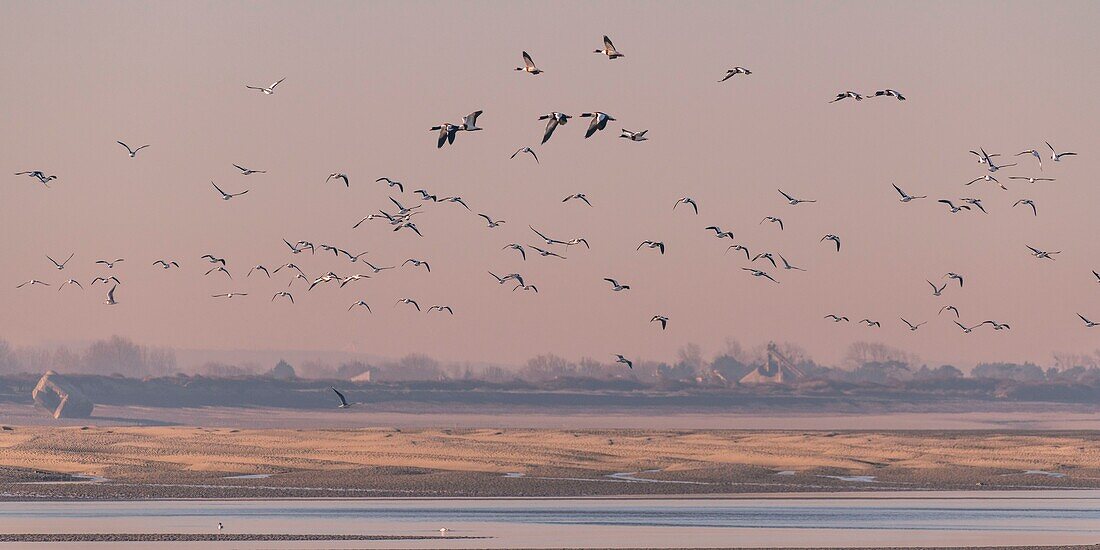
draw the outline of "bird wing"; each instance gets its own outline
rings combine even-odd
[[[535,68],[533,61],[527,52],[523,50],[522,55],[525,66],[529,69]]]

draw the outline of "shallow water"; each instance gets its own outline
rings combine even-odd
[[[449,548],[804,546],[867,546],[1077,544],[1100,542],[1100,490],[1077,491],[883,493],[872,495],[857,493],[808,494],[791,496],[767,495],[717,499],[407,499],[85,502],[0,502],[0,533],[160,532],[165,533],[217,532],[217,522],[224,522],[227,533],[289,533],[433,535],[432,541],[165,543],[77,543],[57,545],[66,548],[223,548]],[[487,540],[450,540],[437,534],[443,526],[453,535],[490,536]],[[45,548],[43,544],[16,543],[5,548]]]

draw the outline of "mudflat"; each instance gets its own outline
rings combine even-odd
[[[554,497],[839,491],[958,490],[1100,487],[1100,432],[752,431],[708,430],[408,429],[246,429],[190,427],[66,427],[14,426],[0,433],[0,499],[98,498],[103,499],[339,497],[494,497],[499,496]]]

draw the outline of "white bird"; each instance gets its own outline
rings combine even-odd
[[[840,101],[844,99],[851,98],[860,101],[865,97],[861,94],[850,90],[837,94],[835,99],[829,102],[830,103]]]
[[[914,200],[919,199],[927,198],[927,196],[913,196],[909,195],[898,186],[896,184],[892,184],[895,189],[901,197],[900,202],[907,203]]]
[[[90,284],[92,286],[98,282],[102,282],[105,284],[112,281],[116,285],[121,284],[120,280],[116,277],[112,277],[107,278],[101,277],[97,277],[92,280]]]
[[[539,289],[534,285],[518,285],[513,288],[513,292],[517,290],[529,291],[533,291],[537,294]]]
[[[259,173],[260,175],[267,172],[264,170],[257,170],[246,168],[237,164],[233,164],[233,166],[242,172],[242,175],[250,175]]]
[[[673,211],[681,203],[685,204],[689,204],[693,209],[696,215],[698,212],[698,206],[695,200],[690,197],[683,197],[674,202]]]
[[[649,130],[644,130],[636,132],[630,131],[625,129],[621,129],[621,133],[620,138],[626,138],[632,141],[639,142],[649,140],[645,135]]]
[[[505,220],[494,220],[489,216],[485,214],[478,214],[478,216],[484,218],[488,224],[488,228],[495,228],[505,223]]]
[[[605,129],[608,121],[615,121],[616,119],[603,112],[595,111],[597,112],[585,112],[578,116],[585,118],[590,118],[592,119],[586,131],[585,137],[586,139],[592,136],[596,131]]]
[[[982,322],[979,326],[987,324],[990,324],[995,331],[999,331],[1008,329],[1009,331],[1011,328],[1008,324],[1004,323],[999,323],[993,320],[987,320]]]
[[[589,207],[593,206],[584,193],[576,193],[565,197],[562,201],[563,203],[573,199],[580,200],[587,204]]]
[[[118,303],[115,298],[115,292],[118,286],[117,284],[108,291],[107,296],[104,302],[105,305],[111,305],[109,306],[117,305]]]
[[[783,264],[783,269],[788,270],[793,270],[806,271],[805,269],[795,266],[789,263],[785,257],[782,254],[778,254]]]
[[[1049,252],[1040,250],[1029,245],[1024,245],[1032,251],[1033,256],[1040,259],[1049,259],[1054,260],[1053,255],[1061,254],[1061,251]]]
[[[238,193],[231,194],[226,192],[221,189],[213,182],[211,182],[214,187],[221,195],[223,200],[227,201],[238,196],[248,193],[249,189]]]
[[[207,276],[216,271],[222,272],[226,274],[232,280],[232,276],[228,270],[223,266],[217,266],[212,268],[205,273]]]
[[[561,255],[551,251],[545,250],[536,246],[530,245],[530,247],[540,254],[540,256],[546,257],[551,256],[563,259],[567,259]]]
[[[385,266],[379,267],[372,264],[371,262],[365,260],[362,262],[372,269],[375,274],[379,273],[384,270],[397,268],[395,266]]]
[[[612,285],[612,291],[617,292],[630,289],[631,287],[627,285],[623,285],[618,282],[614,279],[610,278],[606,278],[602,279],[608,282]]]
[[[439,305],[430,306],[427,312],[438,311],[443,312],[445,311],[450,314],[454,315],[453,309],[449,306]]]
[[[58,291],[59,291],[67,285],[74,285],[78,286],[82,291],[83,289],[83,285],[74,279],[70,279],[60,285],[59,284]]]
[[[478,110],[467,115],[463,118],[463,122],[460,128],[464,131],[479,131],[483,128],[477,127],[476,123],[477,119],[483,112],[482,110]]]
[[[25,171],[13,174],[16,175],[26,175],[37,179],[44,185],[48,188],[49,187],[48,182],[58,178],[54,175],[47,175],[41,171],[36,170],[34,171]]]
[[[246,88],[256,90],[261,92],[266,95],[272,95],[275,91],[275,87],[285,80],[285,76],[267,87],[259,86],[250,86],[246,85]]]
[[[764,253],[759,253],[754,256],[751,261],[754,262],[759,259],[765,259],[773,264],[773,269],[778,267],[774,259],[773,255],[769,252],[762,252]]]
[[[153,263],[154,266],[159,265],[166,270],[172,268],[180,268],[179,264],[175,261],[172,261],[161,259],[154,262]]]
[[[537,75],[544,72],[535,65],[532,59],[526,51],[522,51],[522,56],[524,64],[524,67],[518,67],[514,70],[520,71],[524,71],[533,75]]]
[[[1032,177],[1018,176],[1009,176],[1008,180],[1009,179],[1018,180],[1025,180],[1030,184],[1034,184],[1040,181],[1046,181],[1050,182],[1057,181],[1053,178]]]
[[[229,292],[220,294],[212,295],[213,298],[224,298],[231,299],[238,296],[246,296],[249,294],[245,293]]]
[[[75,253],[71,253],[69,257],[65,261],[60,263],[56,261],[51,257],[47,254],[46,256],[49,261],[54,264],[57,270],[63,270],[68,262],[74,257]]]
[[[891,89],[885,89],[874,92],[874,97],[894,97],[900,101],[905,101],[906,99],[903,95],[895,90]]]
[[[510,159],[514,159],[518,154],[523,153],[527,153],[531,155],[535,159],[537,164],[539,163],[538,157],[534,151],[528,146],[525,146],[518,149],[511,155]]]
[[[1037,159],[1040,170],[1042,170],[1042,155],[1037,150],[1033,149],[1029,149],[1016,154],[1015,156],[1030,155]]]
[[[430,274],[431,268],[427,261],[420,260],[418,259],[410,258],[403,262],[402,266],[412,263],[414,267],[418,267],[423,266]]]
[[[778,224],[781,230],[784,230],[784,224],[781,218],[771,216],[765,216],[758,225],[765,222],[769,222]]]
[[[841,247],[841,242],[838,236],[831,234],[824,235],[819,242],[822,242],[826,240],[829,240],[835,243],[836,247],[836,251],[839,252]]]
[[[1064,152],[1058,153],[1054,148],[1049,142],[1045,142],[1048,147],[1051,151],[1051,159],[1054,161],[1060,161],[1063,156],[1075,156],[1078,154],[1075,152]]]
[[[117,143],[124,147],[128,153],[130,158],[134,158],[136,156],[137,152],[141,150],[150,146],[149,144],[144,145],[140,146],[135,149],[131,149],[128,145],[121,141],[117,141]]]
[[[750,75],[753,73],[750,70],[740,66],[735,67],[727,70],[725,75],[722,79],[718,81],[719,83],[724,82],[729,79],[738,74]]]
[[[625,56],[617,50],[608,36],[604,35],[603,38],[604,48],[601,50],[594,50],[594,53],[606,55],[610,61],[611,60]]]
[[[628,368],[632,369],[633,365],[632,361],[620,354],[616,354],[616,363],[620,363],[624,364],[628,366]]]
[[[331,390],[335,392],[340,401],[338,408],[349,408],[351,405],[347,400],[344,394],[339,391],[334,387],[329,386]]]
[[[271,299],[272,303],[276,298],[280,297],[284,297],[288,298],[291,303],[294,304],[294,299],[293,295],[289,292],[285,291],[279,291],[281,292],[276,292]]]
[[[421,312],[421,308],[415,300],[408,298],[404,298],[397,301],[395,305],[404,303],[405,304],[409,304],[414,305],[417,310]]]
[[[839,316],[835,314],[827,314],[823,318],[832,320],[835,323],[843,321],[846,322],[850,322],[849,318],[845,316]]]
[[[868,327],[872,327],[881,328],[881,322],[871,320],[867,318],[862,319],[858,323],[864,324]]]
[[[981,202],[981,199],[971,198],[963,198],[962,201],[974,206],[984,213],[988,213],[984,208]]]
[[[989,174],[973,179],[964,185],[971,185],[976,182],[981,181],[988,181],[995,182],[1002,190],[1007,190],[1007,188],[993,176]]]
[[[960,205],[958,206],[954,205],[952,201],[945,199],[941,199],[936,202],[946,204],[950,209],[950,213],[957,213],[963,210],[970,210],[970,207],[967,205]]]
[[[1079,313],[1076,314],[1086,323],[1086,327],[1088,328],[1092,328],[1096,326],[1100,325],[1100,323],[1094,322],[1085,317]]]
[[[750,252],[748,248],[740,244],[735,244],[733,245],[729,245],[726,250],[727,254],[730,249],[739,251],[743,251],[745,254],[746,260],[750,260]]]
[[[959,281],[960,288],[963,287],[964,281],[963,276],[953,272],[949,272],[945,274],[944,278],[953,279]]]
[[[921,322],[915,325],[911,323],[903,318],[900,319],[907,325],[911,331],[915,331],[919,329],[922,325],[926,324],[926,322]]]
[[[961,328],[964,334],[969,334],[975,329],[981,326],[981,324],[970,327],[968,327],[957,321],[952,321]]]
[[[522,245],[516,243],[512,243],[502,248],[502,250],[507,249],[512,249],[516,250],[520,253],[523,260],[526,260],[526,255],[525,250]]]
[[[340,288],[342,288],[348,284],[352,282],[358,281],[367,278],[371,278],[367,275],[363,274],[356,274],[343,278],[340,282]]]
[[[650,240],[645,240],[638,246],[636,250],[640,250],[643,246],[651,249],[658,249],[662,255],[665,253],[665,246],[663,242]]]
[[[801,203],[814,203],[818,201],[812,200],[798,199],[780,190],[777,191],[785,197],[790,205],[797,205]]]
[[[764,271],[758,269],[743,267],[740,269],[750,272],[751,275],[755,277],[763,277],[768,279],[775,283],[780,283],[777,280]]]
[[[999,154],[989,154],[984,151],[984,148],[980,148],[980,152],[978,151],[970,150],[969,152],[973,154],[978,157],[977,163],[984,164],[990,162],[991,157],[995,157],[1002,156]]]
[[[33,279],[20,284],[16,288],[18,289],[28,285],[34,286],[35,285],[51,286],[50,284],[36,279]]]
[[[651,318],[650,322],[660,322],[662,330],[667,330],[668,317],[661,315],[655,315]]]
[[[271,274],[269,270],[264,266],[262,265],[257,265],[252,267],[246,275],[246,278],[251,276],[252,272],[256,271],[260,271],[264,272],[267,277],[270,278]]]
[[[220,264],[224,266],[227,265],[225,258],[218,258],[210,254],[205,254],[199,258],[202,259],[206,259],[209,263],[216,264]]]
[[[728,238],[733,239],[735,234],[731,231],[726,231],[722,230],[720,226],[709,226],[703,229],[707,230],[711,230],[715,232],[717,238]]]
[[[955,314],[957,318],[960,318],[960,314],[958,309],[952,305],[948,305],[941,307],[937,315],[941,314],[945,311],[951,311]]]
[[[548,120],[541,143],[544,144],[549,140],[558,125],[565,125],[572,116],[556,111],[551,112],[551,113],[540,116],[539,120]]]
[[[403,184],[399,181],[393,180],[387,177],[382,177],[375,180],[377,182],[385,182],[390,187],[397,187],[402,194],[404,190]]]
[[[926,280],[933,290],[933,295],[937,297],[941,296],[947,285],[946,283],[940,287],[937,286],[931,282]]]
[[[372,313],[370,306],[364,300],[360,300],[349,306],[348,311],[350,311],[356,307],[361,307],[365,308]]]
[[[1037,216],[1037,209],[1035,203],[1030,199],[1020,199],[1014,203],[1013,207],[1023,204],[1031,207],[1033,211],[1033,216]]]
[[[350,187],[349,178],[347,174],[338,172],[335,172],[328,175],[326,179],[326,183],[333,179],[342,179],[344,182],[346,187]]]

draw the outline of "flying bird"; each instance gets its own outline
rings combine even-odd
[[[422,266],[430,273],[431,269],[427,261],[420,260],[418,259],[410,258],[403,262],[402,266],[412,263],[414,267],[418,267]]]
[[[108,292],[104,304],[112,306],[119,304],[115,298],[115,293],[117,289],[117,284],[111,288]]]
[[[49,187],[48,182],[58,178],[54,175],[46,175],[44,172],[35,170],[36,171],[25,171],[16,173],[13,175],[26,175],[30,177],[38,179],[44,186]]]
[[[767,222],[777,223],[782,231],[784,229],[784,225],[782,219],[772,216],[766,216],[760,221],[758,225]]]
[[[101,260],[97,260],[94,264],[101,264],[105,265],[109,269],[113,269],[116,264],[124,261],[125,260],[120,258],[113,261]]]
[[[1042,170],[1042,155],[1035,149],[1029,149],[1016,154],[1015,156],[1027,155],[1031,155],[1037,160],[1040,170]]]
[[[35,285],[51,286],[50,284],[36,279],[33,279],[20,284],[16,288],[18,289],[28,285],[34,286]]]
[[[241,171],[242,175],[246,175],[258,174],[256,173],[263,174],[267,172],[264,170],[257,170],[246,168],[237,164],[233,164],[234,167]]]
[[[957,318],[960,318],[960,314],[958,310],[955,306],[951,305],[947,305],[942,307],[939,311],[938,315],[943,313],[945,311],[950,311],[955,314]]]
[[[638,246],[636,250],[640,250],[643,246],[651,249],[658,249],[662,255],[665,253],[665,246],[663,242],[650,240],[645,240]]]
[[[549,140],[557,126],[566,124],[571,117],[572,116],[554,110],[553,112],[540,116],[539,120],[548,120],[541,143],[544,144]]]
[[[347,174],[338,172],[335,172],[328,175],[326,179],[326,183],[333,179],[342,179],[344,182],[346,187],[350,187],[349,179]]]
[[[849,98],[855,99],[857,102],[862,100],[865,97],[861,94],[850,90],[836,94],[836,98],[829,102],[830,103],[837,102]]]
[[[1053,178],[1032,177],[1016,176],[1009,176],[1008,180],[1009,179],[1020,180],[1025,180],[1030,184],[1034,184],[1040,181],[1046,181],[1050,182],[1057,181]]]
[[[895,90],[891,89],[885,89],[874,92],[874,97],[894,97],[900,101],[905,101],[906,99],[903,95]]]
[[[562,201],[563,203],[574,199],[582,201],[586,204],[591,207],[592,205],[585,193],[576,193],[565,197]]]
[[[631,287],[627,285],[623,285],[618,282],[614,279],[610,278],[606,278],[602,279],[608,282],[612,285],[612,291],[617,292],[630,289]]]
[[[217,298],[224,298],[231,299],[235,297],[242,296],[247,296],[247,293],[230,292],[226,293],[219,294],[213,295],[210,297]]]
[[[160,259],[156,261],[151,264],[155,266],[159,265],[165,270],[173,268],[178,268],[181,266],[175,261],[166,260]]]
[[[534,285],[518,285],[513,288],[513,292],[517,290],[529,291],[533,291],[537,294],[539,289]]]
[[[586,112],[581,114],[580,117],[592,119],[586,131],[585,137],[586,139],[590,137],[597,131],[605,129],[608,121],[615,121],[616,119],[605,113],[597,111],[595,112]]]
[[[101,277],[97,277],[92,280],[90,284],[92,286],[98,282],[108,283],[109,282],[113,282],[116,286],[122,283],[117,277],[112,277],[107,278]]]
[[[736,75],[742,74],[747,75],[751,75],[752,71],[743,67],[738,66],[733,68],[726,71],[726,75],[720,80],[717,82],[722,83]]]
[[[943,278],[953,279],[959,281],[960,288],[963,287],[964,281],[962,276],[956,273],[952,272],[947,272]]]
[[[783,269],[788,270],[793,270],[806,271],[805,269],[795,266],[789,263],[785,257],[780,253],[779,256],[783,264]]]
[[[655,315],[651,318],[650,323],[655,322],[660,322],[662,330],[667,329],[668,317],[661,315]]]
[[[926,280],[933,290],[933,295],[937,297],[941,296],[947,285],[946,282],[943,286],[938,287],[931,282]]]
[[[742,267],[742,270],[750,272],[751,275],[755,277],[762,277],[770,280],[773,282],[778,284],[779,282],[767,273],[761,270],[752,268]]]
[[[520,253],[523,260],[526,260],[526,255],[525,250],[522,245],[516,243],[512,243],[502,248],[502,250],[507,249],[512,249],[516,250]]]
[[[836,251],[839,252],[841,247],[841,242],[838,236],[831,234],[827,234],[818,242],[823,242],[827,240],[834,242],[836,246]]]
[[[212,268],[205,273],[207,276],[216,271],[225,273],[232,280],[232,276],[228,270],[223,266],[218,266],[213,268]]]
[[[1085,317],[1079,313],[1077,313],[1078,317],[1080,317],[1085,323],[1087,328],[1092,328],[1097,326],[1100,325],[1100,323],[1094,322]]]
[[[364,308],[368,310],[368,312],[372,313],[371,309],[368,303],[362,300],[359,300],[351,305],[348,309],[349,312],[356,307],[360,307]]]
[[[910,331],[915,331],[919,329],[922,325],[926,324],[926,322],[921,322],[915,325],[911,323],[903,318],[901,318],[902,321],[907,325],[908,325]]]
[[[689,204],[693,209],[696,215],[698,212],[698,206],[695,200],[689,197],[683,197],[674,202],[673,211],[681,203],[685,204]]]
[[[484,112],[482,110],[478,110],[467,115],[463,118],[463,122],[460,128],[463,131],[479,131],[483,129],[476,125],[477,118]]]
[[[246,88],[259,91],[266,95],[270,95],[274,94],[276,86],[285,80],[285,76],[267,87],[259,86],[250,86],[246,85]]]
[[[534,250],[544,257],[551,256],[563,259],[567,259],[561,255],[551,251],[545,250],[536,246],[530,245],[530,248]]]
[[[616,354],[616,363],[620,363],[624,364],[628,366],[628,368],[632,369],[633,365],[632,361],[620,354]]]
[[[971,198],[963,198],[962,201],[974,206],[984,213],[988,214],[981,202],[981,199]]]
[[[75,253],[71,253],[69,257],[63,262],[58,262],[48,255],[46,255],[47,259],[52,263],[53,263],[57,270],[63,270],[69,261],[74,257]]]
[[[248,193],[249,189],[238,193],[231,194],[226,192],[221,189],[213,182],[211,182],[214,187],[221,195],[223,200],[227,201],[238,196]]]
[[[330,387],[340,400],[340,404],[338,408],[348,408],[352,405],[346,399],[344,394],[339,391],[334,387]]]
[[[136,156],[137,152],[141,150],[150,146],[149,144],[144,145],[140,146],[135,149],[131,149],[128,145],[121,141],[117,141],[117,143],[124,147],[128,153],[130,158],[134,158]]]
[[[594,53],[606,55],[610,61],[611,60],[625,56],[617,50],[608,36],[604,35],[603,38],[604,48],[601,50],[594,50]]]
[[[936,202],[942,203],[948,206],[951,213],[957,213],[963,210],[969,211],[970,207],[967,205],[960,205],[958,206],[954,205],[952,201],[945,199],[941,199]]]
[[[58,292],[63,288],[68,285],[74,285],[78,286],[83,291],[83,287],[81,283],[74,279],[70,279],[58,286]]]
[[[970,327],[968,327],[957,321],[953,321],[963,332],[965,334],[969,334],[975,329],[981,326],[981,324]]]
[[[438,311],[443,312],[445,311],[453,316],[453,309],[449,306],[438,305],[434,305],[430,306],[427,312]]]
[[[272,297],[271,301],[274,302],[276,298],[281,297],[286,297],[293,305],[294,299],[293,295],[289,292],[285,291],[281,291],[275,293]]]
[[[405,304],[409,304],[414,305],[418,312],[422,310],[415,300],[408,298],[403,298],[398,300],[395,305],[404,303]]]
[[[1051,159],[1056,162],[1061,160],[1062,157],[1067,156],[1075,156],[1078,154],[1075,152],[1057,152],[1053,146],[1049,142],[1045,142],[1045,143],[1051,151]]]
[[[843,321],[844,322],[850,322],[848,317],[844,316],[839,316],[835,314],[828,314],[822,318],[829,319],[835,323]]]
[[[1035,203],[1030,199],[1021,199],[1015,202],[1013,206],[1014,207],[1022,204],[1031,207],[1033,211],[1033,216],[1037,216],[1037,209]]]
[[[485,214],[478,214],[478,216],[483,218],[486,220],[488,228],[495,228],[505,223],[505,220],[494,220],[489,216]]]
[[[917,199],[927,198],[927,196],[912,196],[908,194],[895,184],[892,184],[895,189],[901,197],[900,202],[907,203]]]
[[[391,179],[387,177],[382,177],[375,180],[377,182],[385,182],[390,187],[397,187],[400,192],[404,193],[404,188],[402,183],[398,181]]]
[[[439,125],[431,127],[429,131],[438,131],[437,148],[442,148],[446,144],[453,144],[457,132],[463,129],[460,126],[449,123],[443,123]]]
[[[859,320],[859,323],[864,324],[869,327],[881,328],[881,322],[871,320],[867,318]]]
[[[525,146],[518,149],[511,155],[510,159],[514,159],[518,154],[523,153],[527,153],[531,155],[535,159],[537,164],[539,163],[538,157],[534,151],[528,146]]]
[[[810,200],[800,199],[795,198],[779,189],[778,192],[785,197],[790,205],[797,205],[803,203],[814,203],[818,201],[814,200]]]
[[[522,51],[522,56],[524,64],[524,67],[518,67],[514,70],[520,71],[524,71],[533,75],[537,75],[544,72],[535,65],[532,59],[526,51]]]
[[[620,138],[626,138],[632,141],[639,142],[649,140],[645,135],[649,130],[636,131],[638,132],[630,131],[625,129],[621,129],[621,133]]]
[[[1033,247],[1029,245],[1024,245],[1031,250],[1033,256],[1040,259],[1049,259],[1054,260],[1053,255],[1061,254],[1061,251],[1049,252],[1038,249]]]
[[[1009,331],[1011,328],[1008,324],[1004,323],[999,323],[993,320],[987,320],[982,322],[979,326],[987,324],[990,324],[995,331],[999,331],[1008,329]]]
[[[732,245],[729,245],[726,250],[727,254],[730,249],[744,252],[745,254],[746,260],[750,260],[750,252],[748,248],[740,244],[736,244]]]

